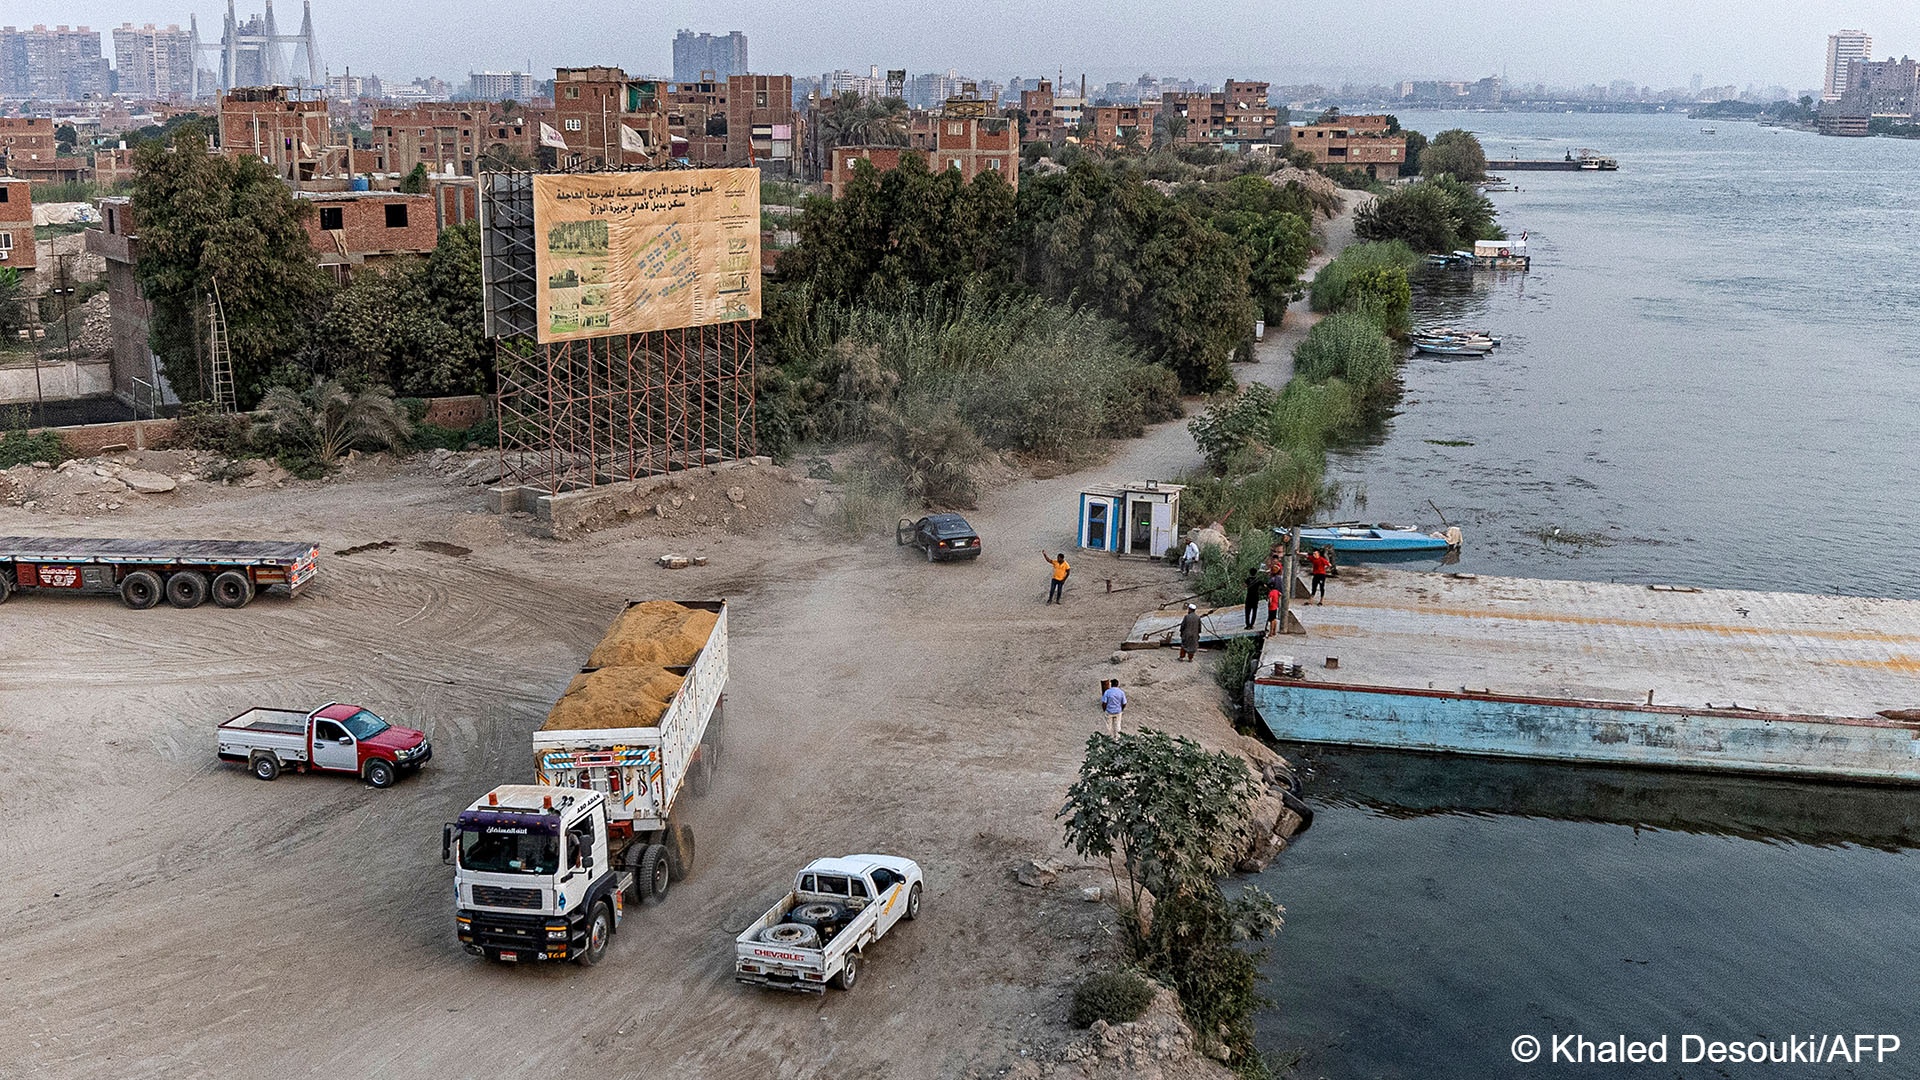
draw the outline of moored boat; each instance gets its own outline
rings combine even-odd
[[[1460,356],[1471,355],[1484,355],[1490,352],[1496,347],[1496,343],[1483,339],[1426,339],[1417,337],[1410,340],[1417,351],[1438,355]]]
[[[1337,552],[1443,551],[1459,547],[1464,540],[1458,527],[1450,527],[1443,533],[1428,533],[1412,527],[1402,527],[1382,523],[1377,525],[1345,524],[1311,527],[1303,527],[1298,531],[1302,548],[1329,548]],[[1276,535],[1285,535],[1286,529],[1275,528]]]

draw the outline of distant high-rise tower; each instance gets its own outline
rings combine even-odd
[[[693,82],[708,77],[723,81],[731,75],[750,73],[746,37],[742,31],[733,31],[723,36],[706,33],[696,34],[686,28],[676,33],[673,45],[672,82]]]
[[[119,93],[135,99],[156,100],[188,97],[192,90],[195,57],[191,32],[174,25],[158,28],[150,23],[140,28],[128,23],[112,31],[116,69],[119,75]]]
[[[104,96],[110,91],[111,68],[101,53],[101,35],[86,27],[73,28],[63,25],[51,29],[40,25],[21,31],[11,26],[0,28],[0,97],[65,101]]]
[[[1822,101],[1837,101],[1849,87],[1849,66],[1852,60],[1870,60],[1872,52],[1872,39],[1869,34],[1856,30],[1842,30],[1828,37],[1825,72]]]

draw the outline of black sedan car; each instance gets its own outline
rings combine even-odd
[[[957,514],[943,513],[920,518],[917,522],[902,518],[897,527],[896,538],[898,544],[916,546],[924,551],[929,562],[976,557],[981,553],[981,541],[978,535],[963,517]]]

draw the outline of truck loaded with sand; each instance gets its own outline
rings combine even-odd
[[[676,820],[675,807],[684,788],[703,793],[713,772],[728,673],[727,612],[725,601],[657,601],[629,602],[532,738],[536,783],[502,785],[474,802],[445,831],[442,854],[455,864],[459,938],[468,951],[501,960],[570,959],[596,962],[625,910],[625,903],[662,899],[673,882],[691,874],[695,851],[691,828]]]

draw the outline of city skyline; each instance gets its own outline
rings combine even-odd
[[[1649,0],[1600,0],[1562,14],[1509,0],[1463,0],[1439,20],[1410,0],[1356,0],[1338,13],[1259,10],[1205,0],[1177,14],[1120,0],[1075,8],[1079,19],[1063,21],[1058,9],[1026,8],[987,24],[954,21],[939,11],[850,0],[830,0],[806,10],[738,1],[701,6],[675,1],[637,16],[612,4],[575,6],[589,21],[541,22],[536,4],[473,0],[468,10],[497,18],[437,28],[432,35],[396,35],[393,8],[379,0],[316,0],[313,16],[330,73],[460,77],[474,70],[523,70],[530,56],[536,77],[562,66],[603,62],[666,78],[672,71],[674,33],[682,29],[721,34],[738,28],[753,42],[754,71],[801,75],[874,64],[917,71],[959,70],[995,80],[1081,75],[1099,84],[1152,71],[1219,83],[1229,77],[1259,78],[1282,84],[1390,83],[1410,79],[1473,79],[1496,74],[1512,85],[1578,86],[1627,82],[1657,90],[1688,86],[1696,74],[1708,85],[1782,86],[1795,94],[1823,86],[1827,35],[1851,26],[1873,35],[1876,54],[1904,55],[1920,49],[1920,10],[1892,0],[1866,0],[1812,13],[1786,0],[1763,0],[1678,14]],[[172,6],[153,0],[13,0],[0,23],[87,26],[107,38],[123,23],[185,26],[190,15],[217,29],[223,4]],[[1355,34],[1355,26],[1418,27],[1418,33]],[[1204,41],[1183,28],[1195,25],[1235,28]],[[261,0],[238,3],[241,19],[262,8]],[[1658,24],[1672,31],[1652,40],[1644,27]],[[298,10],[297,0],[284,0],[282,20]],[[1079,40],[1070,27],[1098,28]],[[524,29],[527,22],[540,26],[538,40]]]

